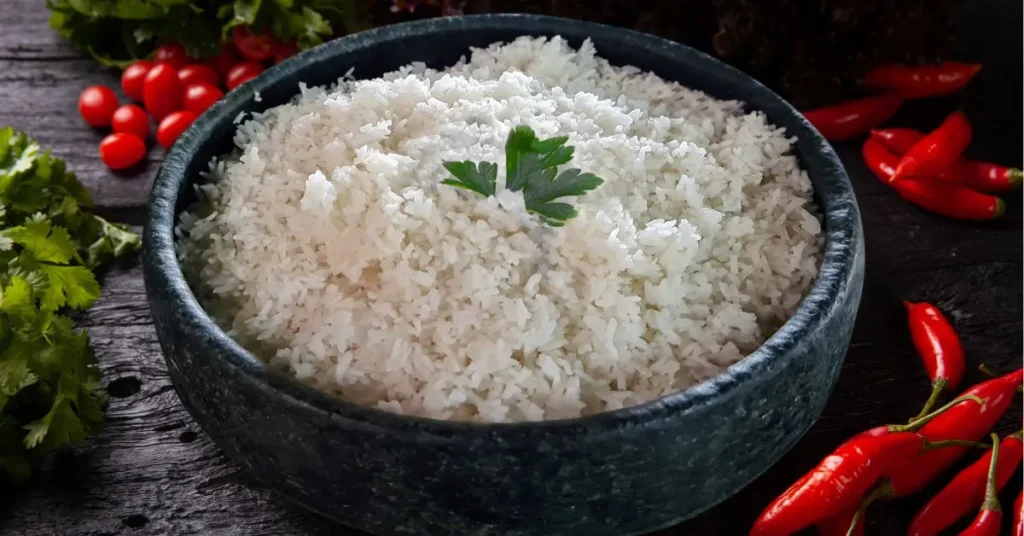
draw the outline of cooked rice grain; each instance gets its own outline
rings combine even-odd
[[[562,39],[526,38],[473,51],[470,60],[439,72],[414,64],[374,80],[340,80],[335,88],[302,88],[294,101],[243,120],[235,135],[236,153],[213,163],[207,181],[197,188],[200,200],[180,218],[179,258],[200,300],[231,336],[272,364],[290,369],[298,378],[353,402],[411,415],[490,422],[568,418],[642,403],[708,379],[753,350],[792,313],[816,277],[823,240],[809,180],[790,151],[792,142],[760,113],[744,113],[741,103],[720,101],[630,67],[618,68],[597,57],[591,42],[574,51]],[[571,165],[605,178],[603,186],[573,200],[580,215],[562,228],[546,227],[525,211],[521,194],[503,191],[491,199],[439,184],[446,176],[443,160],[495,161],[504,177],[504,141],[511,127],[526,123],[542,137],[566,135],[577,151]]]

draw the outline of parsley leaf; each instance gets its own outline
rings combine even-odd
[[[18,131],[0,128],[0,470],[17,481],[30,477],[32,451],[58,449],[81,441],[101,428],[106,395],[101,388],[96,360],[84,331],[76,331],[72,320],[59,312],[86,308],[99,297],[100,287],[92,270],[105,263],[136,252],[140,239],[123,227],[87,212],[92,205],[87,191],[62,161],[41,150],[37,143]],[[130,0],[118,5],[125,8],[146,0]],[[171,4],[179,0],[157,0]]]
[[[496,190],[497,164],[486,162],[475,163],[468,161],[459,162],[444,162],[444,167],[456,178],[443,180],[442,184],[453,186],[478,193],[486,197],[494,195]]]
[[[574,148],[566,145],[568,137],[558,137],[540,140],[529,126],[520,125],[511,130],[506,142],[506,188],[511,191],[522,191],[527,211],[537,215],[550,226],[561,227],[568,220],[578,215],[576,209],[571,204],[555,201],[561,198],[581,195],[600,186],[604,180],[591,173],[585,173],[575,168],[565,169],[559,175],[557,167],[571,161],[574,154]],[[456,178],[443,180],[442,184],[453,186],[488,196],[496,194],[497,165],[489,162],[474,163],[470,161],[453,162],[449,161],[442,165]]]
[[[572,168],[563,171],[553,180],[539,180],[529,182],[524,191],[525,204],[528,210],[543,217],[550,225],[561,226],[563,222],[576,216],[577,212],[570,204],[553,201],[560,198],[570,196],[577,196],[594,189],[602,184],[603,180],[591,173],[583,173],[580,169]]]

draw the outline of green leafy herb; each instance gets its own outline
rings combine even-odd
[[[47,0],[47,7],[51,10],[50,25],[58,33],[105,65],[123,67],[132,61],[145,57],[161,43],[180,42],[193,57],[207,57],[217,54],[222,43],[230,39],[230,29],[239,25],[253,26],[259,32],[268,31],[283,41],[294,41],[303,49],[317,45],[336,34],[357,31],[366,27],[366,2],[354,0]]]
[[[81,441],[101,428],[106,394],[101,390],[96,362],[84,331],[76,331],[72,321],[60,311],[86,309],[100,296],[100,288],[93,271],[100,265],[138,250],[138,236],[87,211],[92,206],[88,193],[74,175],[66,170],[64,162],[41,150],[37,143],[11,128],[0,129],[0,329],[0,470],[18,481],[32,474],[28,456],[34,450],[51,450]]]
[[[522,191],[527,210],[541,217],[544,222],[558,228],[578,213],[569,203],[555,201],[561,198],[581,195],[600,186],[604,180],[591,173],[585,173],[575,168],[566,169],[558,173],[558,166],[571,162],[575,148],[566,145],[568,137],[559,137],[540,140],[530,127],[520,125],[511,130],[506,142],[506,189],[513,191]],[[442,183],[478,193],[485,196],[495,195],[497,178],[497,165],[489,162],[474,163],[470,161],[456,162],[445,162],[444,167],[456,178],[443,180]]]

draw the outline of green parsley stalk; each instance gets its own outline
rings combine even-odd
[[[100,288],[93,271],[108,262],[138,250],[138,236],[87,211],[93,205],[87,191],[61,160],[41,150],[39,144],[11,128],[0,129],[0,330],[0,471],[19,481],[31,475],[29,457],[32,452],[53,450],[82,441],[102,428],[106,395],[100,385],[97,364],[84,330],[75,330],[73,321],[63,313],[87,308],[100,296]]]

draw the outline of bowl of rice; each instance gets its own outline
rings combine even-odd
[[[146,287],[163,352],[180,400],[221,449],[273,488],[313,511],[374,534],[639,534],[687,520],[731,496],[772,465],[807,431],[824,407],[845,357],[863,285],[864,249],[859,213],[849,180],[831,147],[790,105],[748,76],[688,47],[636,32],[583,22],[528,15],[485,15],[425,20],[367,31],[308,50],[234,91],[200,117],[169,152],[153,186],[144,255]]]

